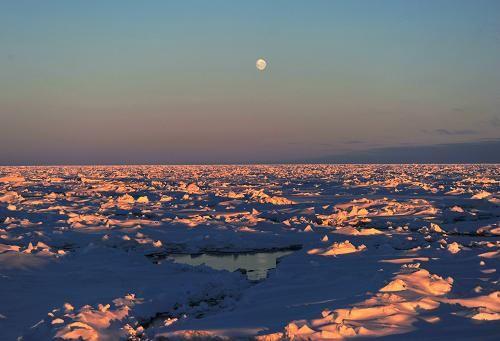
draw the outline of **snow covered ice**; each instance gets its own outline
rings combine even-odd
[[[245,166],[136,166],[0,167],[0,340],[165,340],[208,339],[305,340],[365,338],[377,337],[415,339],[436,338],[496,340],[500,337],[499,238],[500,171],[498,165],[253,165]]]

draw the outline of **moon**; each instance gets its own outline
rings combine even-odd
[[[261,58],[259,58],[256,62],[256,68],[260,71],[262,71],[266,69],[267,65],[267,64],[266,60],[265,60]]]

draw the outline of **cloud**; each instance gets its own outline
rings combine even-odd
[[[358,140],[347,140],[349,141],[345,141],[344,144],[352,145],[353,144],[361,144],[366,143],[366,141]]]
[[[439,135],[449,135],[447,136],[454,135],[475,135],[479,133],[478,131],[469,129],[461,130],[457,130],[439,129],[435,129],[433,132]]]
[[[416,146],[404,146],[377,148],[366,150],[327,156],[320,158],[305,160],[301,160],[301,162],[323,163],[500,163],[500,138],[494,140],[480,141],[461,143],[430,145]]]
[[[500,127],[500,117],[498,116],[496,116],[492,118],[489,122],[490,125],[494,127]]]
[[[420,130],[422,133],[435,135],[448,136],[452,136],[471,135],[476,135],[480,133],[479,131],[470,129],[457,130],[453,130],[442,128],[438,128],[440,129],[427,130],[429,129],[422,129]]]

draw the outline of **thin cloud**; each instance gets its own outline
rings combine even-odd
[[[314,159],[300,160],[300,162],[309,163],[411,163],[496,163],[500,162],[500,139],[494,139],[487,141],[479,141],[448,144],[401,146],[377,148],[345,153],[339,153]]]
[[[498,116],[496,116],[492,118],[489,122],[491,126],[496,127],[500,127],[500,117]]]
[[[437,129],[433,132],[439,135],[448,135],[446,136],[455,135],[474,135],[479,134],[479,132],[475,130],[468,129],[462,130],[455,130],[441,129]]]
[[[366,141],[358,140],[347,140],[349,141],[345,141],[344,144],[352,145],[353,144],[361,144],[366,143]]]

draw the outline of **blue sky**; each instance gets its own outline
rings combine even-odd
[[[0,144],[9,147],[0,149],[0,163],[151,163],[284,161],[354,153],[370,149],[489,141],[500,137],[500,2],[475,0],[381,1],[100,1],[21,1],[0,1]],[[255,70],[255,59],[265,57],[270,65],[263,73]]]

